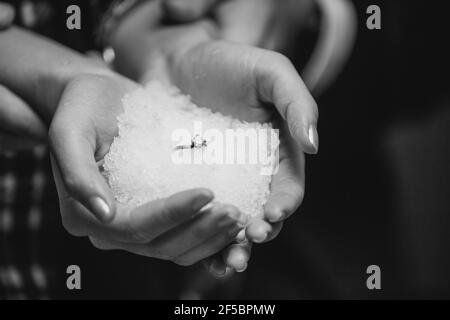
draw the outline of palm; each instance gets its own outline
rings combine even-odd
[[[190,95],[195,103],[202,107],[210,108],[214,111],[233,116],[242,120],[265,122],[271,120],[274,109],[263,103],[258,96],[255,82],[257,78],[254,71],[258,70],[257,64],[261,53],[260,49],[237,45],[221,41],[214,41],[199,45],[186,52],[177,64],[174,74],[174,82],[184,92]]]
[[[137,87],[136,83],[121,77],[109,77],[90,75],[86,75],[71,82],[66,89],[62,99],[63,104],[71,106],[77,106],[77,108],[67,108],[67,112],[73,113],[70,117],[65,117],[69,120],[78,119],[70,123],[64,124],[68,129],[78,125],[83,126],[89,125],[89,128],[84,128],[90,135],[88,136],[95,151],[95,156],[96,160],[102,159],[107,152],[114,138],[118,133],[117,120],[117,116],[123,112],[121,100],[125,94]]]
[[[278,104],[290,104],[283,100],[285,96],[289,99],[292,94],[285,87],[298,85],[278,80],[272,75],[281,74],[286,70],[295,74],[295,70],[286,58],[277,53],[257,48],[224,41],[216,41],[211,39],[215,29],[208,22],[204,21],[188,25],[167,27],[162,27],[149,34],[146,45],[149,49],[146,65],[147,72],[140,80],[145,81],[155,79],[170,82],[180,88],[183,93],[190,95],[193,101],[200,106],[247,121],[272,122],[276,128],[281,129],[280,164],[280,170],[273,180],[272,186],[272,193],[283,193],[288,188],[292,187],[292,181],[303,180],[304,157],[287,131],[287,125],[275,107],[272,95],[277,95]],[[303,192],[303,186],[290,192]],[[301,201],[296,201],[296,205],[291,206],[293,210]],[[297,91],[302,92],[305,87],[300,87]],[[288,117],[287,112],[282,117]]]
[[[300,152],[290,134],[285,122],[277,111],[274,105],[263,100],[259,86],[261,81],[259,71],[268,66],[257,65],[265,61],[262,57],[265,52],[255,48],[218,41],[201,44],[186,52],[178,62],[174,71],[172,71],[173,81],[183,92],[189,94],[194,102],[198,105],[226,115],[230,115],[241,120],[263,122],[271,122],[274,127],[280,129],[279,171],[273,178],[271,185],[271,195],[266,204],[265,217],[277,216],[276,210],[282,210],[281,216],[288,217],[300,204],[303,192],[304,174],[304,154]],[[270,226],[258,218],[254,222],[249,235],[254,239],[271,240],[282,228],[282,222]],[[237,260],[243,255],[238,252],[241,246],[243,252],[250,252],[251,243],[247,242],[230,246],[226,255],[227,264],[231,265],[239,270],[245,269],[245,262]],[[265,226],[270,230],[267,238],[263,239],[260,235],[261,226]]]
[[[291,179],[293,175],[302,176],[304,158],[302,153],[296,148],[296,144],[289,133],[287,126],[273,104],[265,101],[261,93],[264,89],[259,88],[264,80],[262,70],[270,70],[273,66],[260,64],[272,63],[276,64],[279,60],[266,58],[267,51],[252,47],[244,46],[222,41],[213,41],[200,44],[185,52],[172,72],[174,83],[185,93],[189,94],[195,103],[202,107],[206,107],[223,114],[230,115],[246,121],[271,122],[275,128],[280,129],[280,166],[281,170],[272,184],[272,191],[278,191],[277,188],[284,189],[286,183]]]

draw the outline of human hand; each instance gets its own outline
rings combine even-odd
[[[44,123],[28,104],[14,93],[0,84],[0,149],[7,150],[14,150],[31,148],[37,145],[45,143],[47,135],[47,129]]]
[[[227,265],[239,270],[245,269],[250,253],[251,242],[259,243],[271,240],[281,231],[282,222],[298,208],[303,198],[304,190],[304,167],[305,161],[303,153],[316,153],[318,149],[317,121],[318,113],[315,103],[292,64],[283,56],[274,52],[222,41],[201,42],[173,59],[175,65],[171,71],[173,82],[184,92],[190,95],[195,103],[201,106],[248,121],[272,122],[275,128],[280,128],[280,157],[279,170],[273,177],[271,184],[271,193],[264,209],[264,216],[251,220],[246,230],[247,242],[240,234],[241,243],[233,245],[225,252],[223,267]],[[220,266],[221,262],[215,261],[214,266]]]
[[[146,256],[172,261],[181,265],[190,265],[216,253],[230,243],[245,226],[248,219],[233,206],[214,203],[211,191],[204,189],[187,190],[164,199],[157,200],[132,209],[115,201],[108,186],[99,169],[99,164],[108,151],[109,147],[117,133],[117,116],[122,112],[121,99],[128,92],[136,88],[138,84],[112,73],[108,75],[79,75],[69,82],[65,88],[49,131],[49,136],[52,155],[52,166],[58,191],[63,225],[68,232],[76,236],[88,236],[95,247],[106,250],[119,249]]]
[[[237,270],[244,270],[250,255],[251,242],[263,242],[273,239],[281,229],[283,220],[295,211],[302,199],[304,190],[304,159],[303,152],[316,153],[318,148],[318,137],[316,127],[318,113],[316,104],[289,60],[280,54],[270,51],[223,41],[214,41],[218,31],[208,19],[185,25],[162,27],[139,35],[133,42],[139,41],[140,46],[130,56],[126,49],[130,47],[131,43],[127,44],[126,29],[118,37],[125,41],[118,45],[119,66],[126,66],[130,76],[143,83],[155,79],[177,85],[184,93],[189,94],[198,105],[250,121],[274,121],[278,128],[282,128],[282,143],[280,147],[280,170],[273,178],[271,186],[271,195],[265,209],[265,216],[253,220],[247,228],[248,242],[241,232],[238,238],[242,241],[231,246],[223,253],[224,260],[218,256],[212,260],[205,261],[221,274],[227,265]]]

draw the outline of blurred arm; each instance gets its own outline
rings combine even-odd
[[[70,79],[82,73],[98,73],[103,74],[109,72],[106,68],[102,68],[91,60],[74,51],[36,34],[21,29],[17,27],[13,27],[0,33],[0,84],[9,89],[34,108],[48,126],[52,117],[63,89]]]

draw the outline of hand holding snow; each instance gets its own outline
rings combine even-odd
[[[271,175],[278,169],[278,150],[279,140],[277,131],[271,128],[271,124],[250,123],[231,118],[194,105],[188,96],[181,94],[177,88],[163,85],[157,82],[151,82],[145,88],[141,88],[124,97],[123,101],[124,113],[118,117],[119,134],[114,140],[105,159],[103,167],[105,176],[117,200],[128,205],[135,206],[188,189],[202,187],[210,189],[214,192],[216,201],[234,205],[244,213],[252,217],[262,214],[264,205],[270,192]]]

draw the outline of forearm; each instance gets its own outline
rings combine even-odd
[[[46,123],[50,122],[58,103],[59,98],[67,83],[76,76],[83,73],[109,73],[109,71],[76,52],[57,43],[38,35],[15,27],[0,32],[0,83],[21,97],[39,113]]]

